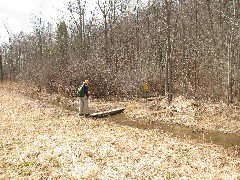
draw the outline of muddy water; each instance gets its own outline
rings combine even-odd
[[[192,127],[188,127],[184,125],[177,125],[165,123],[159,123],[155,122],[151,123],[152,124],[136,121],[131,120],[124,116],[124,114],[119,114],[121,115],[117,115],[109,117],[108,120],[111,121],[115,122],[117,124],[132,127],[141,129],[145,130],[149,130],[156,129],[165,133],[166,133],[170,134],[176,137],[193,139],[204,142],[211,143],[224,146],[225,147],[232,147],[238,150],[240,156],[240,135],[232,134],[227,134],[222,132],[218,132],[203,130],[205,131],[197,130],[193,129]]]
[[[234,134],[227,134],[223,132],[219,132],[204,130],[204,131],[193,129],[193,127],[188,127],[184,125],[178,125],[161,122],[154,122],[150,124],[146,122],[140,122],[136,120],[130,119],[123,114],[125,113],[117,115],[111,116],[110,115],[107,119],[108,121],[113,122],[120,125],[132,127],[141,129],[145,130],[149,130],[156,129],[163,132],[163,133],[167,133],[176,137],[184,138],[193,139],[203,142],[211,143],[224,146],[225,147],[232,147],[236,149],[239,153],[240,156],[240,135]],[[71,107],[68,106],[64,104],[60,104],[59,102],[52,102],[50,103],[58,106],[64,109],[72,111],[78,111],[77,108]]]

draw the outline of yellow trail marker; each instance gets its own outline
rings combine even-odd
[[[149,90],[149,86],[146,82],[144,85],[144,90],[147,91]]]

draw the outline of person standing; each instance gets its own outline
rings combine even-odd
[[[89,111],[88,100],[89,96],[88,85],[90,82],[89,80],[85,80],[82,85],[78,88],[78,92],[77,94],[79,98],[79,116],[87,116],[89,115]]]

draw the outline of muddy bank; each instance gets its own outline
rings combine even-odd
[[[215,142],[213,143],[229,146],[239,145],[240,140],[239,136],[240,132],[240,106],[236,105],[227,106],[226,104],[222,102],[216,103],[196,101],[179,96],[179,97],[174,98],[172,103],[169,107],[164,97],[158,97],[146,99],[129,100],[121,101],[106,101],[98,99],[90,99],[90,107],[91,113],[113,109],[121,107],[126,107],[123,119],[114,118],[113,121],[127,125],[143,129],[154,129],[158,128],[168,132],[173,133],[177,136],[180,136],[185,138],[189,136],[195,139],[204,140],[207,142]],[[34,89],[22,85],[16,84],[13,86],[8,84],[4,84],[4,88],[7,90],[15,90],[26,96],[57,106],[69,111],[77,116],[78,106],[77,98],[66,98],[58,94],[49,94],[42,92],[38,92]]]
[[[202,143],[184,138],[175,138],[170,136],[166,133],[162,133],[162,129],[150,130],[146,130],[115,124],[112,118],[108,119],[79,118],[76,112],[67,110],[54,106],[49,103],[31,99],[18,93],[1,89],[0,92],[0,159],[0,179],[110,179],[207,179],[238,179],[240,170],[239,157],[237,152],[230,148],[226,149],[221,146],[212,144]],[[119,119],[123,120],[126,116],[120,116]],[[130,122],[136,124],[132,118]]]
[[[214,131],[221,132],[225,134],[233,134],[240,135],[240,107],[232,105],[233,106],[228,106],[223,103],[215,104],[211,104],[207,102],[195,102],[195,101],[186,99],[182,97],[179,97],[174,99],[173,103],[169,107],[164,98],[156,98],[150,101],[147,101],[144,99],[120,101],[106,101],[98,99],[90,99],[90,109],[91,113],[94,113],[102,111],[106,111],[117,108],[122,107],[126,108],[125,112],[127,119],[135,119],[141,122],[146,124],[159,123],[165,123],[169,124],[182,125],[196,129],[200,131]],[[78,103],[77,99],[71,99],[55,97],[53,98],[46,98],[49,103],[56,105],[73,112],[78,112]]]
[[[110,116],[103,119],[105,120],[121,125],[146,130],[151,130],[156,129],[163,132],[163,133],[167,133],[173,136],[188,139],[193,139],[201,142],[212,143],[217,145],[221,145],[227,148],[230,147],[237,150],[240,156],[240,135],[236,133],[232,133],[231,134],[229,130],[228,133],[221,131],[216,131],[205,129],[198,129],[197,127],[189,126],[182,124],[174,124],[168,121],[162,121],[156,120],[154,121],[149,118],[155,115],[149,115],[149,117],[144,120],[140,118],[138,119],[133,119],[132,115],[128,110],[123,113],[118,115]],[[63,108],[63,109],[71,111],[77,115],[78,110],[77,103],[73,106],[69,106],[69,104],[65,102],[60,103],[57,99],[49,101],[48,102],[56,106]],[[107,102],[99,108],[97,104],[100,102],[92,101],[91,112],[93,113],[101,111],[108,110],[117,106],[109,105],[107,104],[111,102]],[[172,117],[168,113],[166,116]],[[167,113],[170,110],[166,109]],[[95,119],[101,121],[102,119]],[[93,104],[96,106],[93,108]]]
[[[191,99],[187,99],[182,96],[175,98],[170,106],[168,106],[166,101],[163,97],[154,98],[149,101],[144,100],[132,101],[127,107],[126,112],[128,117],[132,119],[137,119],[142,122],[155,123],[160,123],[165,122],[165,123],[185,125],[185,126],[202,131],[206,130],[211,131],[215,131],[232,134],[240,134],[240,107],[236,105],[227,106],[224,102],[216,103],[195,101]]]
[[[140,122],[136,120],[132,120],[127,118],[124,114],[119,114],[121,115],[117,115],[109,117],[108,116],[108,121],[110,121],[120,125],[137,128],[145,130],[151,130],[156,129],[162,132],[163,133],[167,133],[173,136],[188,139],[192,139],[203,142],[217,144],[217,145],[221,145],[227,148],[231,147],[232,148],[236,149],[239,153],[240,156],[240,136],[236,134],[229,134],[221,132],[217,132],[204,130],[204,131],[185,126],[186,125],[180,125],[165,123],[154,122],[150,124],[145,122]]]

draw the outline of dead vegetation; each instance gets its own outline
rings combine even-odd
[[[179,124],[188,126],[201,130],[220,131],[226,133],[236,134],[239,135],[240,133],[240,106],[236,104],[233,104],[229,106],[223,102],[214,103],[205,101],[196,101],[192,99],[188,99],[182,96],[174,98],[172,103],[169,107],[167,101],[164,97],[158,97],[146,99],[127,100],[117,101],[108,101],[101,99],[90,99],[90,108],[91,112],[95,112],[104,111],[121,107],[126,107],[125,114],[127,117],[134,121],[147,122],[147,123],[156,122],[165,122],[173,124]],[[78,102],[76,98],[67,98],[62,96],[58,94],[54,94],[50,95],[46,93],[42,92],[37,92],[37,90],[31,86],[26,87],[25,83],[21,85],[17,84],[12,85],[8,84],[5,84],[5,88],[13,90],[21,93],[29,97],[48,103],[62,107],[63,109],[72,111],[74,114],[78,109]]]
[[[220,131],[226,133],[240,134],[240,115],[239,106],[234,105],[228,106],[224,103],[218,103],[195,101],[181,96],[176,98],[175,98],[169,107],[165,98],[153,98],[148,101],[145,100],[132,102],[128,104],[127,112],[129,112],[128,114],[131,118],[136,119],[143,121],[158,122],[165,122],[173,124],[179,124],[188,126],[192,127],[196,129],[203,130]]]
[[[196,101],[192,99],[188,99],[182,96],[180,96],[175,98],[169,107],[167,101],[164,97],[157,97],[145,99],[127,100],[108,101],[101,99],[90,99],[90,111],[95,112],[104,111],[121,107],[126,107],[125,116],[133,121],[137,121],[147,123],[154,123],[152,122],[162,123],[179,124],[191,127],[194,129],[212,131],[219,131],[221,132],[239,135],[240,133],[240,112],[239,110],[240,106],[236,104],[233,104],[229,106],[225,103],[221,102],[215,103],[203,101]],[[49,94],[45,92],[38,92],[37,89],[30,86],[26,86],[26,84],[9,83],[5,83],[4,88],[11,91],[16,91],[34,99],[50,104],[58,106],[65,110],[69,110],[73,113],[76,113],[78,110],[78,102],[77,98],[67,98],[61,95],[57,94]]]
[[[0,86],[0,122],[0,179],[68,179],[240,179],[240,159],[237,152],[217,145],[196,142],[192,140],[185,140],[171,137],[168,135],[157,130],[145,130],[117,125],[103,119],[99,120],[79,118],[74,111],[69,111],[46,102],[28,98],[17,91],[11,86],[5,84]],[[135,118],[143,118],[149,112],[146,108],[153,109],[154,100],[147,105],[142,106],[137,102],[133,102],[127,108],[127,114],[133,113]],[[103,103],[107,109],[110,103]],[[100,102],[90,102],[95,105]]]

